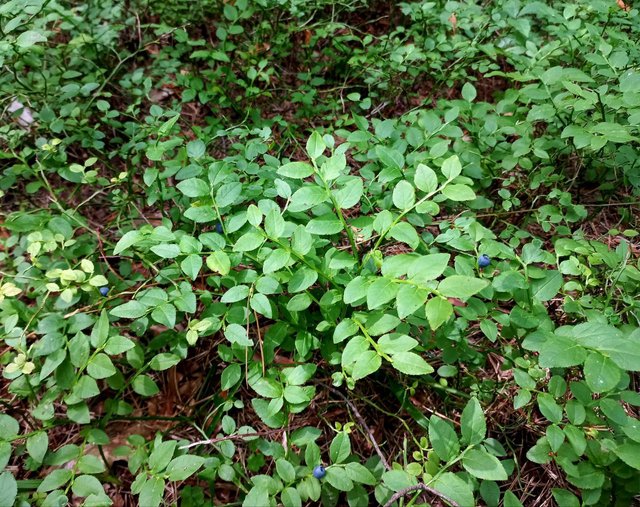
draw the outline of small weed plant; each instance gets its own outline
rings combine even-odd
[[[296,507],[309,506],[630,506],[640,493],[640,247],[637,241],[640,209],[640,12],[630,1],[597,0],[568,2],[522,0],[405,2],[352,0],[115,1],[9,0],[0,5],[0,399],[0,507],[87,505]]]

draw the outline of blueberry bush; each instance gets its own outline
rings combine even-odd
[[[0,405],[0,506],[311,506],[629,506],[640,496],[640,32],[639,8],[626,0],[535,1],[229,0],[114,1],[6,0],[0,7]]]

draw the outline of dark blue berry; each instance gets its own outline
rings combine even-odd
[[[479,267],[482,268],[489,266],[491,262],[491,260],[489,256],[485,254],[481,254],[483,255],[480,255],[477,262]]]
[[[313,470],[313,476],[317,479],[321,479],[325,477],[326,476],[326,472],[325,468],[321,465],[317,465]]]
[[[221,223],[217,223],[216,225],[216,229],[215,229],[217,233],[222,234],[223,232],[223,228]]]
[[[102,296],[107,296],[109,292],[109,287],[105,286],[99,288],[99,291]]]

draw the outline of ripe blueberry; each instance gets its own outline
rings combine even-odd
[[[321,465],[317,465],[313,470],[313,476],[318,479],[321,479],[325,477],[326,473],[326,472],[325,468]]]
[[[485,254],[481,254],[483,255],[480,255],[477,262],[479,267],[482,268],[489,266],[491,260],[489,256]]]
[[[109,292],[109,287],[105,286],[99,288],[99,291],[102,296],[107,296],[107,295]]]
[[[223,232],[223,228],[221,223],[217,223],[215,229],[217,233],[222,234]]]

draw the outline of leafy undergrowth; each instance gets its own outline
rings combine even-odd
[[[640,181],[640,17],[637,8],[620,0],[453,2],[289,0],[74,2],[47,0],[9,0],[0,5],[0,198],[0,363],[2,367],[0,430],[0,505],[278,506],[345,505],[628,506],[640,492],[640,282],[638,232]]]

